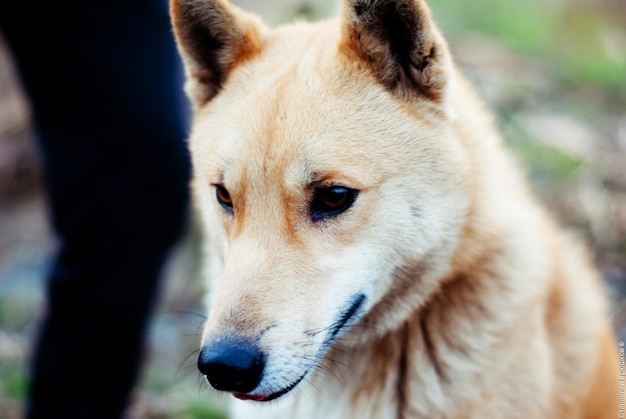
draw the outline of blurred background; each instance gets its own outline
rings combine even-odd
[[[613,301],[612,313],[616,329],[625,339],[626,311],[623,301],[626,294],[626,0],[474,0],[466,3],[455,0],[429,0],[435,17],[449,42],[457,63],[497,115],[497,122],[505,138],[527,168],[528,175],[538,196],[557,217],[591,246]],[[31,125],[28,100],[22,92],[0,32],[0,419],[19,418],[27,383],[26,374],[31,345],[44,304],[43,293],[44,280],[56,243],[49,226],[38,152]],[[213,395],[207,404],[208,391],[195,368],[202,314],[201,300],[202,288],[197,276],[198,236],[194,225],[175,251],[166,270],[161,299],[150,332],[146,369],[131,412],[134,418],[222,419],[225,399]],[[320,19],[336,11],[336,3],[326,0],[239,0],[234,3],[261,14],[271,26],[294,19]]]

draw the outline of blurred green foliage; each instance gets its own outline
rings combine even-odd
[[[208,403],[204,400],[197,401],[191,402],[181,414],[180,413],[179,419],[228,419],[228,415],[226,411],[218,407],[212,405]]]
[[[26,396],[28,384],[27,376],[23,365],[17,363],[0,360],[0,399],[4,398],[23,401]]]
[[[472,32],[477,32],[498,40],[515,52],[531,55],[553,65],[562,78],[562,83],[587,83],[592,86],[606,89],[623,98],[626,93],[626,44],[624,40],[624,23],[620,17],[613,18],[607,10],[600,7],[595,3],[572,0],[476,0],[469,2],[460,2],[456,0],[430,0],[435,18],[445,33],[456,35]]]
[[[546,187],[545,183],[557,183],[562,180],[575,177],[586,169],[590,163],[579,156],[574,155],[545,143],[532,136],[518,121],[511,117],[511,111],[506,109],[497,109],[498,123],[503,134],[504,139],[524,166],[530,169],[529,180],[536,186]],[[550,188],[546,191],[543,187],[538,187],[538,192],[550,193]]]
[[[7,305],[6,300],[2,297],[0,297],[0,324],[4,325],[6,323],[7,313]]]

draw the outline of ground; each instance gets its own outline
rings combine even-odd
[[[497,115],[497,121],[508,143],[519,155],[537,194],[556,216],[590,245],[611,294],[615,327],[624,341],[626,274],[626,3],[619,0],[477,0],[468,3],[451,0],[430,0],[434,14],[450,43],[457,62]],[[45,303],[43,296],[44,278],[55,248],[55,239],[49,225],[36,142],[30,120],[28,102],[21,91],[5,45],[0,41],[0,417],[10,419],[19,417],[26,388],[26,372],[32,341]],[[164,275],[162,296],[151,325],[145,371],[131,412],[134,418],[206,419],[222,417],[223,398],[212,396],[195,370],[195,355],[202,318],[201,288],[197,273],[197,232],[192,224],[185,239],[176,248]],[[298,17],[308,19],[326,16],[334,10],[330,1],[279,0],[266,1],[240,0],[242,7],[262,13],[271,24]]]

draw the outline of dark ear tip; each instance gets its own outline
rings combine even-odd
[[[344,22],[343,37],[339,48],[345,53],[349,60],[369,68],[380,83],[393,94],[409,99],[419,96],[438,102],[442,101],[444,85],[447,81],[445,44],[432,21],[430,10],[424,0],[348,0],[344,5]]]
[[[260,50],[261,22],[224,0],[170,0],[170,10],[173,27],[180,53],[185,64],[188,80],[186,91],[195,106],[201,106],[210,100],[220,89],[230,73],[237,65],[253,56]]]

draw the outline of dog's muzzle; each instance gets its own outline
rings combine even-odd
[[[264,401],[274,400],[286,394],[296,387],[316,365],[316,361],[303,368],[302,374],[292,382],[279,390],[269,393],[259,386],[263,377],[266,364],[266,356],[252,341],[238,337],[222,336],[207,341],[201,349],[198,361],[198,370],[205,375],[208,382],[217,390],[232,393],[234,397],[245,400]],[[361,312],[366,299],[365,294],[360,293],[353,296],[331,325],[322,329],[327,334],[320,346],[315,359],[320,359],[327,349]]]

